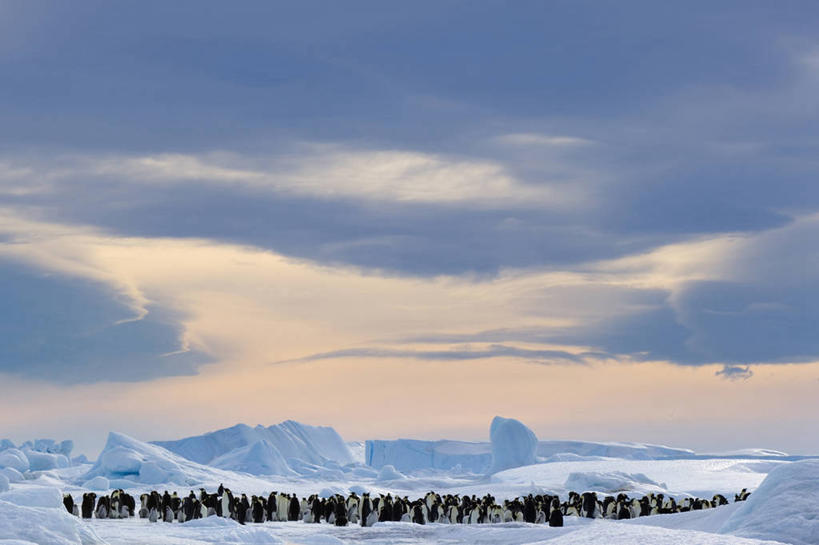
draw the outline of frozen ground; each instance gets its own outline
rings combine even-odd
[[[795,461],[782,453],[755,449],[708,458],[687,450],[630,443],[539,442],[523,427],[513,424],[502,434],[495,433],[494,456],[504,465],[531,462],[537,447],[536,463],[487,474],[458,466],[440,469],[441,458],[406,472],[363,464],[363,443],[346,444],[334,430],[288,422],[269,428],[237,426],[209,434],[163,443],[175,451],[113,432],[94,464],[70,458],[70,442],[31,442],[18,447],[6,441],[0,445],[0,501],[0,545],[183,544],[256,544],[267,543],[320,544],[531,543],[570,544],[766,544],[819,545],[819,460]],[[230,520],[213,517],[181,524],[151,523],[141,519],[84,521],[67,514],[61,504],[62,493],[72,493],[75,498],[92,489],[101,495],[120,487],[136,496],[151,489],[186,492],[203,487],[213,491],[222,483],[234,490],[256,495],[276,491],[306,495],[371,491],[418,497],[428,491],[512,498],[534,492],[556,493],[564,498],[569,490],[638,496],[651,492],[682,498],[689,495],[709,498],[718,492],[731,499],[742,487],[754,491],[748,501],[710,510],[646,517],[630,521],[589,520],[566,516],[564,528],[518,523],[475,525],[381,523],[369,528],[275,522],[242,526]],[[477,443],[444,442],[447,457],[474,456]],[[407,456],[407,442],[400,442],[396,451],[381,450],[383,456]],[[549,457],[539,456],[545,443]]]
[[[124,521],[94,521],[91,526],[99,537],[112,545],[130,545],[136,543],[148,545],[251,544],[336,545],[345,544],[473,544],[477,545],[504,544],[512,545],[541,543],[586,545],[592,543],[615,545],[651,544],[656,545],[749,545],[774,544],[779,542],[753,539],[688,530],[680,530],[640,525],[627,525],[614,522],[573,519],[563,528],[515,523],[477,526],[432,524],[421,526],[408,523],[379,523],[370,528],[352,527],[337,528],[326,525],[314,525],[299,523],[268,523],[256,526],[241,526],[236,523],[213,517],[197,523],[195,528],[188,528],[183,525],[170,525],[165,528],[136,520]]]

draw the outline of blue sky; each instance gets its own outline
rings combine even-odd
[[[201,378],[289,362],[288,373],[305,373],[332,360],[351,366],[489,364],[500,373],[511,365],[606,368],[629,364],[626,376],[658,369],[693,368],[729,398],[772,373],[819,388],[819,245],[819,139],[819,37],[815,2],[560,2],[245,2],[240,5],[206,2],[8,2],[0,3],[0,337],[0,375],[16,388],[46,388],[75,401],[111,384],[127,385],[135,406],[155,387],[195,388]],[[210,323],[235,321],[239,314],[257,328],[279,326],[294,333],[271,347]],[[819,443],[751,431],[726,445],[816,449]],[[673,440],[635,418],[622,432],[637,440]],[[350,435],[418,431],[411,427],[365,428],[347,424]],[[283,264],[300,272],[298,287],[282,285]],[[300,418],[299,403],[260,419]],[[525,421],[531,410],[500,403],[496,412],[517,410]],[[238,410],[224,417],[255,420],[257,412]],[[590,421],[576,433],[593,435],[604,428]],[[535,422],[541,435],[553,431],[545,420]],[[279,304],[305,316],[278,315]],[[174,421],[167,434],[194,424]],[[452,420],[428,432],[457,429]],[[801,415],[789,423],[795,431],[806,421]]]

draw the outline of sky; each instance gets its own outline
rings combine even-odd
[[[819,454],[819,351],[819,5],[815,2],[492,1],[336,2],[54,2],[4,0],[0,2],[0,437],[74,439],[78,450],[95,457],[110,430],[161,441],[243,423],[269,425],[287,419],[333,426],[348,440],[407,437],[486,440],[493,415],[519,418],[541,438],[651,442],[712,452],[759,446],[799,454]]]

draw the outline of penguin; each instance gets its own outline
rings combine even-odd
[[[316,495],[313,499],[311,506],[312,520],[313,523],[320,523],[323,514],[325,510],[323,500]]]
[[[549,517],[548,523],[550,527],[563,527],[563,515],[561,511],[559,499],[555,498],[552,502],[550,509],[551,509]]]
[[[596,518],[598,513],[597,508],[597,497],[596,493],[592,492],[586,492],[581,495],[581,516],[588,518]]]
[[[290,499],[288,511],[288,521],[298,521],[300,518],[300,513],[301,509],[299,501],[296,494],[293,494],[292,498]]]
[[[97,501],[97,505],[94,515],[99,519],[103,519],[108,518],[110,507],[110,498],[107,496],[101,496]]]
[[[232,496],[229,490],[225,490],[220,486],[223,491],[221,495],[220,494],[221,500],[219,504],[221,507],[220,512],[220,516],[227,518],[232,518],[232,509],[233,501]]]
[[[391,521],[393,516],[393,505],[392,500],[389,493],[379,507],[381,507],[378,518],[378,521],[381,522]]]
[[[74,515],[75,507],[73,497],[69,494],[63,494],[63,504],[66,509],[68,513]]]
[[[412,522],[417,524],[424,525],[425,523],[425,518],[423,513],[422,504],[421,502],[415,502],[411,510],[412,514]]]
[[[163,521],[168,523],[172,523],[175,517],[174,512],[170,505],[168,505],[164,508],[163,515]]]
[[[368,523],[369,516],[372,511],[373,507],[370,498],[369,493],[363,493],[360,504],[360,523],[362,527],[366,527]]]
[[[147,495],[146,502],[147,517],[150,522],[157,522],[159,518],[159,515],[161,507],[161,499],[156,491],[152,491],[151,493]]]
[[[347,505],[342,501],[337,501],[335,504],[335,510],[333,514],[334,519],[333,522],[335,526],[347,526],[348,522],[347,515]]]
[[[254,496],[251,504],[252,506],[252,517],[254,523],[260,523],[264,522],[265,518],[264,507],[261,499]]]
[[[241,525],[245,525],[245,518],[247,513],[247,509],[246,504],[240,500],[235,502],[235,509],[236,521]]]
[[[719,507],[717,506],[727,505],[728,503],[727,499],[722,495],[721,494],[717,494],[713,496],[713,502],[714,506]]]
[[[277,495],[277,510],[278,520],[283,522],[288,520],[289,510],[289,496],[282,493]]]
[[[133,517],[135,514],[135,507],[136,509],[135,499],[132,495],[128,494],[121,490],[120,490],[122,502],[123,510],[126,514],[121,516],[124,518]]]
[[[622,502],[617,502],[617,520],[623,520],[631,518],[631,512],[628,508],[626,503]]]
[[[524,522],[531,523],[535,523],[536,516],[536,512],[534,500],[530,494],[524,501],[524,505],[523,514]]]

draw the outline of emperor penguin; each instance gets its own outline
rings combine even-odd
[[[556,496],[552,501],[550,508],[550,512],[548,521],[550,527],[563,527],[563,514],[562,514],[559,500]]]
[[[75,514],[75,506],[73,498],[70,494],[63,494],[63,504],[69,514]]]
[[[296,494],[294,493],[291,498],[289,503],[288,512],[288,521],[299,521],[300,517],[301,508],[299,500]]]
[[[103,519],[108,518],[110,506],[110,498],[107,496],[101,496],[97,502],[97,507],[95,511],[95,516],[99,519]]]
[[[362,527],[368,526],[370,513],[373,511],[373,506],[370,497],[369,493],[364,493],[360,501],[360,523]]]
[[[335,505],[334,518],[333,522],[335,526],[347,526],[348,522],[347,513],[347,507],[345,501],[337,501]]]

